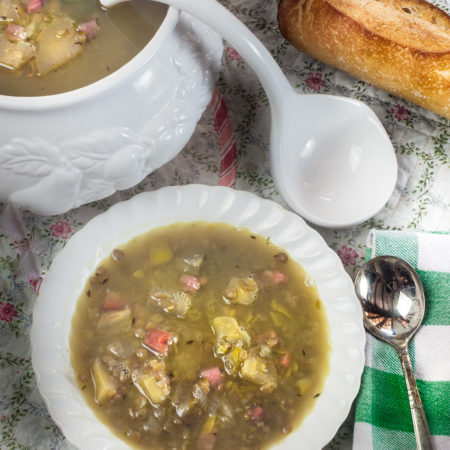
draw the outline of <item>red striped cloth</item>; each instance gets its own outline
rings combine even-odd
[[[214,120],[214,128],[218,136],[221,153],[220,154],[220,168],[219,185],[222,186],[234,187],[236,182],[237,164],[237,146],[228,110],[223,97],[216,88],[214,92],[210,105]]]

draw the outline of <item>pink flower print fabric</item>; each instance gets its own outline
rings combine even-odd
[[[325,81],[323,77],[322,73],[309,73],[306,78],[305,82],[308,88],[313,91],[319,91],[324,85],[325,87]]]
[[[72,230],[71,226],[66,222],[61,221],[57,221],[55,224],[51,225],[50,229],[51,229],[53,237],[67,239]]]
[[[0,302],[0,320],[3,321],[10,323],[17,316],[18,312],[15,307],[12,303],[2,302]]]
[[[342,248],[337,251],[337,253],[344,265],[356,265],[357,260],[359,255],[358,254],[353,248],[349,247],[348,247],[344,245]]]

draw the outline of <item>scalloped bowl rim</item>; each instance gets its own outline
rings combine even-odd
[[[251,193],[227,188],[198,185],[164,187],[156,191],[140,193],[130,200],[115,205],[89,222],[68,241],[65,247],[55,258],[42,284],[34,308],[31,332],[32,362],[40,392],[53,418],[68,439],[77,447],[88,450],[105,449],[116,450],[130,448],[100,422],[84,401],[74,379],[69,357],[69,337],[71,321],[76,302],[86,282],[98,263],[111,253],[114,248],[153,228],[179,222],[203,221],[228,223],[235,226],[241,226],[270,239],[277,245],[287,250],[290,255],[299,262],[316,282],[322,300],[326,308],[330,331],[330,370],[322,393],[318,398],[314,407],[299,428],[271,448],[288,450],[300,448],[320,449],[331,440],[345,419],[358,392],[365,359],[364,354],[365,337],[361,309],[353,288],[353,284],[336,254],[327,245],[320,235],[295,214],[287,211],[275,202],[262,199]]]

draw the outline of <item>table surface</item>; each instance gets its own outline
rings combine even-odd
[[[237,52],[225,43],[222,74],[217,86],[217,101],[223,99],[230,115],[219,119],[223,123],[230,119],[234,132],[236,146],[224,146],[217,133],[219,127],[217,111],[210,107],[203,115],[190,142],[175,159],[150,175],[136,187],[59,216],[41,217],[19,210],[8,203],[0,203],[0,445],[3,449],[72,449],[50,417],[38,391],[31,365],[29,338],[33,304],[41,281],[55,255],[64,245],[68,238],[90,219],[119,201],[130,198],[137,193],[165,186],[194,183],[235,185],[237,189],[250,191],[283,204],[271,177],[268,156],[270,113],[266,96],[256,77]],[[450,122],[446,120],[319,62],[297,51],[280,36],[276,20],[277,0],[220,0],[261,39],[280,65],[292,84],[299,92],[337,94],[361,100],[374,110],[385,127],[395,147],[399,166],[397,187],[388,204],[377,216],[358,226],[340,230],[316,228],[340,257],[352,277],[364,259],[367,234],[371,228],[388,229],[448,230],[450,226]],[[342,449],[351,447],[353,419],[351,413],[327,449]],[[449,12],[450,0],[439,0],[439,5]]]

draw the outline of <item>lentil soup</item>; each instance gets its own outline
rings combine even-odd
[[[176,224],[156,229],[135,238],[116,250],[97,267],[78,300],[70,337],[71,360],[77,383],[85,400],[102,422],[134,448],[163,449],[246,449],[267,448],[300,425],[321,393],[329,368],[329,336],[326,312],[313,281],[287,253],[263,237],[255,235],[248,230],[224,224],[195,222]]]

